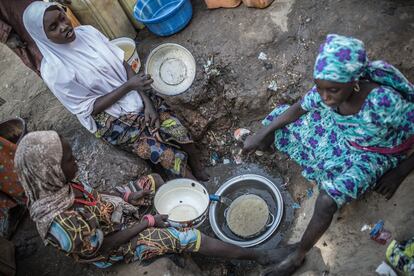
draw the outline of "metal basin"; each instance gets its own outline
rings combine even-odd
[[[260,175],[252,174],[245,174],[233,178],[224,183],[217,191],[215,194],[229,198],[233,200],[238,197],[245,194],[256,194],[265,200],[269,207],[270,213],[274,216],[274,220],[261,235],[248,239],[241,238],[233,234],[227,225],[224,213],[227,206],[218,202],[212,202],[210,206],[209,215],[210,224],[217,237],[222,240],[229,243],[244,247],[251,247],[262,243],[272,236],[277,229],[283,216],[283,199],[281,193],[273,182],[267,178]]]

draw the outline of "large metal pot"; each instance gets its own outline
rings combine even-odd
[[[154,207],[159,214],[165,214],[169,215],[168,221],[172,227],[182,228],[189,227],[198,227],[204,222],[207,217],[209,204],[211,200],[218,200],[218,198],[212,197],[211,199],[205,187],[200,183],[194,180],[183,178],[179,179],[175,179],[167,182],[159,188],[155,195],[154,202]]]
[[[237,191],[242,191],[248,189],[253,189],[255,194],[259,194],[263,192],[269,195],[273,207],[268,209],[273,214],[272,223],[267,224],[265,231],[258,236],[248,239],[241,239],[236,237],[232,237],[223,227],[225,221],[224,206],[215,202],[210,205],[209,218],[212,229],[218,238],[226,242],[243,247],[252,247],[261,244],[272,236],[278,227],[283,216],[283,199],[281,194],[276,185],[269,179],[263,176],[255,174],[245,174],[243,175],[237,176],[227,181],[217,190],[215,194],[220,197],[229,197],[229,195],[233,194]]]

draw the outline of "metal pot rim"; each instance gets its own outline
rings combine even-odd
[[[259,181],[268,187],[276,198],[277,212],[273,224],[261,235],[254,239],[247,241],[239,241],[229,238],[218,226],[215,214],[217,206],[217,202],[211,202],[209,210],[209,218],[210,224],[215,234],[222,240],[229,243],[244,247],[250,247],[255,246],[263,242],[269,238],[275,232],[279,225],[283,216],[283,199],[281,194],[279,190],[273,182],[269,179],[263,176],[255,174],[244,174],[232,178],[227,181],[219,188],[215,194],[220,196],[230,187],[236,183],[243,180],[255,180]]]
[[[208,201],[208,203],[204,210],[200,215],[193,219],[192,220],[178,221],[170,219],[167,220],[177,224],[190,224],[197,220],[202,219],[202,221],[204,221],[203,217],[206,217],[208,213],[210,204],[211,204],[211,201],[210,201],[208,192],[205,186],[201,183],[195,180],[187,178],[181,178],[181,180],[190,181],[188,182],[196,183],[201,186],[203,187],[203,188],[206,192],[206,197]],[[154,200],[154,208],[158,214],[160,214],[159,209],[158,211],[157,206]],[[178,180],[176,179],[172,179],[174,180],[167,181],[164,185],[168,184],[170,182],[174,182]],[[159,190],[155,193],[157,193],[161,190]]]

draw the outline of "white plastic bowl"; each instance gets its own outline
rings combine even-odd
[[[150,74],[154,81],[152,86],[158,93],[169,96],[181,94],[191,87],[196,75],[196,63],[194,57],[187,49],[180,45],[172,43],[166,43],[155,48],[150,54],[147,60],[145,68],[146,74]]]

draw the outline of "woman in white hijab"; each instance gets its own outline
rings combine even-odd
[[[75,114],[83,126],[100,138],[109,143],[120,147],[154,163],[159,164],[172,176],[196,178],[200,180],[208,180],[208,176],[205,172],[200,161],[200,156],[187,130],[160,99],[150,93],[152,80],[149,75],[135,75],[128,64],[124,60],[124,53],[121,49],[110,43],[108,39],[92,26],[82,26],[73,28],[64,11],[55,4],[36,1],[26,8],[23,17],[24,25],[38,46],[43,56],[41,67],[41,75],[52,92],[71,113]],[[187,161],[191,171],[187,168]]]

